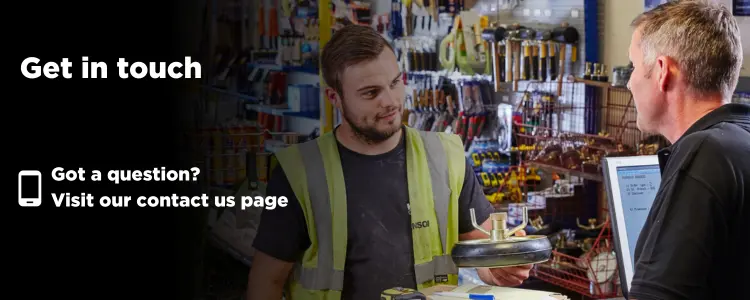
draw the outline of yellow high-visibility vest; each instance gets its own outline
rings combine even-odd
[[[290,146],[276,154],[280,165],[283,169],[295,195],[303,210],[311,244],[295,267],[286,288],[286,300],[316,299],[340,300],[344,282],[344,272],[347,244],[347,203],[345,182],[336,140],[332,131],[314,140]],[[412,224],[429,224],[430,226],[416,226],[412,228],[413,241],[414,267],[418,290],[438,284],[457,285],[458,271],[450,256],[450,251],[458,240],[458,200],[463,184],[466,164],[462,142],[456,134],[418,131],[405,125],[407,181]]]

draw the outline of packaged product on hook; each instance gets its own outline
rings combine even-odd
[[[512,106],[508,104],[499,104],[497,111],[497,126],[496,133],[497,131],[498,150],[499,152],[507,154],[510,152],[512,140],[512,131],[511,133],[512,125]]]

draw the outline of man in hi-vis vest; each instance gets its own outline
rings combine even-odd
[[[276,154],[280,165],[272,173],[267,188],[267,196],[288,197],[288,206],[264,211],[254,244],[256,251],[249,277],[248,300],[279,300],[284,295],[288,300],[311,299],[337,300],[341,299],[376,300],[384,290],[394,287],[422,288],[437,284],[457,284],[458,272],[450,257],[451,248],[459,240],[488,238],[472,226],[470,208],[474,209],[478,223],[491,230],[489,215],[493,210],[466,159],[460,137],[452,134],[418,131],[402,124],[405,95],[405,85],[393,49],[376,31],[368,27],[349,24],[334,34],[322,52],[322,74],[327,86],[326,95],[343,117],[342,125],[312,141],[291,146]],[[530,266],[478,270],[481,279],[490,285],[517,286],[529,277]]]

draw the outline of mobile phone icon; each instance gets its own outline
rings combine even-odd
[[[37,207],[41,205],[42,185],[41,180],[42,176],[40,172],[35,170],[23,170],[19,172],[18,178],[19,205],[23,207]]]

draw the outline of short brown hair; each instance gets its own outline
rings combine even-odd
[[[342,93],[341,75],[347,67],[360,63],[375,60],[382,52],[386,48],[393,50],[390,44],[376,31],[372,27],[352,24],[343,27],[335,32],[322,51],[321,58],[321,67],[323,78],[326,84],[339,93]]]
[[[743,59],[739,27],[730,10],[724,6],[704,0],[685,0],[681,1],[670,1],[640,15],[631,24],[642,34],[641,47],[644,54],[644,61],[647,66],[652,65],[658,55],[666,55],[676,60],[686,79],[688,85],[699,94],[720,92],[724,97],[730,97],[736,87]]]

